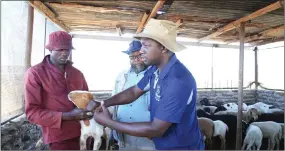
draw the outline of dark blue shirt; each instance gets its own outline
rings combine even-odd
[[[164,133],[162,137],[153,138],[157,150],[179,150],[177,149],[186,150],[204,150],[204,144],[203,139],[198,123],[196,112],[196,100],[197,90],[196,83],[194,78],[187,68],[178,60],[174,54],[170,59],[166,66],[162,70],[160,74],[155,66],[150,67],[141,80],[137,85],[141,89],[145,91],[150,91],[150,112],[151,122],[155,118],[164,121],[172,123],[169,129]]]

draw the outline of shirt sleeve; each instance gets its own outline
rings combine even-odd
[[[143,78],[137,83],[137,87],[142,90],[146,92],[150,90],[150,83],[151,75],[153,72],[152,73],[152,68],[148,69],[145,73]]]
[[[24,79],[24,85],[25,105],[25,112],[28,120],[33,123],[43,126],[47,127],[60,129],[61,127],[61,122],[62,112],[59,112],[46,109],[43,108],[42,89],[41,83],[40,82],[39,77],[36,72],[36,71],[31,68],[26,72]]]
[[[161,89],[165,89],[163,91],[163,96],[161,96],[160,101],[161,101],[156,109],[154,116],[154,117],[167,122],[174,123],[180,123],[180,121],[182,117],[185,110],[186,106],[192,99],[193,92],[193,88],[184,84],[181,80],[175,79],[170,81]]]

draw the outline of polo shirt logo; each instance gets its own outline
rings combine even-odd
[[[155,99],[158,101],[160,101],[161,96],[160,95],[160,85],[157,85],[155,95]]]
[[[192,89],[189,99],[188,97],[187,105],[189,105],[191,103],[193,95],[193,91]]]

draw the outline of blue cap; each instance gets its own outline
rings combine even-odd
[[[140,50],[142,46],[140,41],[135,40],[133,41],[129,44],[129,47],[127,51],[121,51],[129,55],[130,54],[133,52],[138,51]]]

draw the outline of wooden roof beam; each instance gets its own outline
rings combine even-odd
[[[245,43],[255,40],[260,39],[258,38],[263,38],[274,37],[280,33],[283,33],[284,29],[284,25],[282,25],[277,27],[269,29],[268,29],[257,34],[251,35],[252,36],[247,36],[245,39]],[[228,41],[227,44],[235,42],[236,42],[240,39],[234,39],[236,40]]]
[[[234,29],[239,27],[241,23],[246,22],[255,18],[263,15],[269,12],[273,11],[282,7],[284,3],[284,1],[282,0],[283,1],[278,1],[265,7],[254,12],[244,17],[230,23],[223,27],[219,29],[215,32],[205,37],[199,39],[199,43],[200,42],[204,40],[214,38],[226,32]]]
[[[139,11],[133,10],[126,10],[115,8],[98,7],[95,6],[83,5],[75,3],[65,2],[66,3],[61,3],[49,2],[48,4],[53,7],[60,8],[69,9],[67,10],[72,10],[76,9],[76,10],[85,12],[87,11],[101,13],[108,13],[113,12],[118,13],[131,14]]]
[[[258,46],[265,45],[271,43],[277,42],[284,41],[284,37],[279,37],[281,38],[275,38],[264,40],[260,40],[260,42],[254,42],[254,45]]]
[[[64,25],[64,23],[56,18],[54,13],[44,4],[40,1],[30,1],[32,0],[28,1],[31,6],[40,12],[47,18],[52,22],[57,25],[62,29],[67,32],[70,32],[70,29]]]
[[[139,24],[137,29],[136,34],[142,31],[143,27],[144,27],[145,23],[147,20],[150,14],[149,12],[145,12]]]
[[[144,18],[146,14],[146,12],[144,15],[140,23],[139,24],[139,25],[136,32],[137,33],[141,32],[143,28],[148,21],[156,15],[158,11],[164,4],[166,0],[158,0],[156,4],[152,10],[150,14],[150,15],[147,16],[147,19]]]

